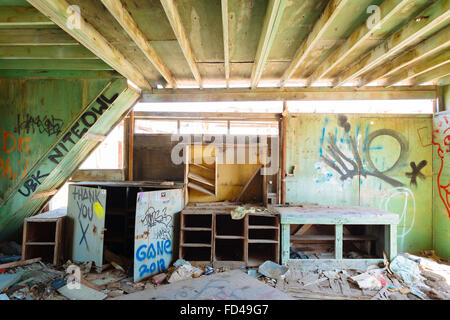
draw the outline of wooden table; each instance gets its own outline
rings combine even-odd
[[[397,254],[397,227],[399,219],[397,214],[367,207],[340,207],[318,206],[292,207],[285,207],[279,206],[274,208],[280,213],[282,244],[281,243],[282,251],[281,256],[282,264],[299,267],[305,270],[316,269],[320,264],[320,268],[325,269],[363,268],[383,261],[383,259],[343,259],[343,225],[385,225],[385,250],[390,260],[394,259]],[[335,225],[335,259],[290,259],[290,244],[291,240],[290,229],[290,224],[301,225],[312,225],[316,224],[325,225]]]

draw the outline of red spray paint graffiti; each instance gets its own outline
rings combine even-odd
[[[445,115],[442,120],[438,122],[437,126],[438,128],[434,130],[433,135],[433,144],[438,147],[437,152],[439,158],[441,162],[440,169],[437,175],[437,182],[439,195],[447,211],[447,212],[450,219],[450,183],[446,184],[445,185],[445,181],[442,181],[442,174],[445,167],[444,164],[445,164],[446,154],[450,153],[450,127],[448,118]]]
[[[3,131],[3,148],[1,149],[6,156],[0,157],[0,178],[6,178],[16,181],[19,174],[22,180],[24,178],[27,170],[29,160],[27,157],[22,165],[20,159],[17,163],[17,168],[14,168],[16,165],[12,162],[10,157],[6,155],[11,153],[16,151],[17,152],[30,154],[31,153],[29,144],[31,139],[27,137],[23,138],[22,137],[18,137],[6,131]]]

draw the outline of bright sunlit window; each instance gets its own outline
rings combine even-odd
[[[143,111],[152,112],[219,112],[242,113],[281,113],[283,110],[283,101],[249,101],[247,102],[206,102],[184,103],[138,103],[134,108],[135,112]]]
[[[228,128],[227,121],[180,121],[180,134],[227,134]]]
[[[433,100],[339,100],[337,101],[288,101],[287,105],[289,112],[294,113],[357,113],[361,114],[366,113],[375,113],[384,114],[388,113],[393,114],[433,114]]]
[[[259,121],[260,122],[248,121],[230,121],[230,135],[265,135],[274,136],[279,134],[278,122],[274,121],[270,121],[265,122]]]
[[[170,121],[158,120],[154,120],[137,119],[135,122],[135,133],[138,134],[176,134],[178,130],[178,123],[176,120]]]
[[[79,170],[96,169],[123,169],[123,152],[124,130],[123,122],[122,122],[115,127],[107,137],[96,149],[85,161],[80,167]]]

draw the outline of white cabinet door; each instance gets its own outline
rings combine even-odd
[[[79,263],[93,261],[97,268],[101,268],[103,263],[103,255],[104,235],[106,204],[106,190],[95,188],[91,188],[73,185],[69,185],[68,210],[68,218],[72,220],[73,227],[72,260]]]
[[[174,234],[174,225],[176,214],[182,211],[184,204],[183,189],[170,190],[146,192],[142,192],[137,195],[135,232],[134,278],[134,281],[139,281],[152,275],[160,273],[166,270],[172,262]]]

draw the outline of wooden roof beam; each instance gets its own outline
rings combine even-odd
[[[126,78],[142,89],[151,89],[151,86],[142,74],[121,52],[112,45],[90,24],[81,17],[79,28],[69,27],[68,21],[71,16],[70,10],[68,13],[69,4],[64,0],[28,0],[28,2],[48,17],[55,23],[105,62]]]
[[[160,0],[161,3],[168,19],[180,46],[189,66],[194,77],[199,87],[203,88],[201,77],[196,63],[194,57],[189,41],[187,37],[183,26],[181,20],[177,7],[173,0]]]
[[[103,4],[136,44],[150,62],[173,88],[177,87],[176,81],[172,74],[158,55],[137,24],[129,12],[124,6],[121,0],[101,0]]]
[[[429,58],[442,51],[447,50],[450,46],[450,39],[449,37],[450,27],[447,27],[434,36],[424,41],[413,49],[402,55],[377,68],[377,69],[366,75],[361,80],[360,85],[363,86],[381,79],[386,79],[391,76],[393,78],[382,85],[390,85],[390,81],[395,81],[396,77],[392,75],[408,68],[412,65]]]
[[[393,1],[385,1],[379,6],[380,20],[375,23],[374,25],[369,28],[368,23],[365,23],[355,30],[341,46],[318,67],[316,71],[312,74],[308,80],[309,84],[322,79],[329,73],[334,70],[339,66],[342,66],[342,62],[350,55],[356,51],[368,40],[369,40],[377,29],[397,18],[400,12],[411,4],[411,0],[395,0]],[[371,21],[372,17],[368,17],[367,21]]]
[[[432,56],[435,54],[447,49],[450,47],[450,25],[429,38],[423,41],[411,50],[380,66],[362,77],[360,85],[363,86],[371,83],[377,80],[385,78],[420,61]]]
[[[34,8],[33,7],[17,6],[2,6],[0,10],[0,27],[12,28],[31,27],[39,28],[51,26],[55,26],[56,27],[54,23],[44,15]]]
[[[259,82],[261,78],[268,58],[272,47],[273,42],[277,33],[281,20],[286,4],[287,0],[269,0],[260,40],[259,42],[251,77],[251,88],[254,89],[257,87]]]
[[[450,63],[449,65],[448,63],[443,66],[439,68],[436,68],[419,76],[414,78],[410,81],[410,85],[415,86],[425,84],[429,82],[437,82],[441,79],[446,77],[450,75]]]
[[[428,59],[421,64],[414,66],[395,75],[389,78],[384,84],[384,86],[389,87],[396,84],[400,82],[405,82],[409,80],[417,77],[450,63],[450,50],[446,50],[446,51],[442,53],[431,59]],[[414,80],[411,81],[414,82]]]
[[[228,0],[221,0],[222,15],[223,31],[224,53],[224,65],[226,84],[227,88],[229,88],[230,72],[230,56],[229,35],[228,13]]]
[[[231,101],[273,101],[296,100],[368,100],[413,99],[434,99],[436,96],[436,86],[420,86],[416,87],[402,86],[388,88],[382,87],[365,87],[361,88],[349,87],[335,88],[321,87],[299,88],[257,88],[253,90],[249,88],[207,89],[155,89],[151,92],[144,92],[140,101],[144,103],[179,102],[208,102]]]
[[[309,34],[307,38],[302,44],[297,51],[293,60],[282,76],[280,83],[281,88],[285,85],[286,81],[290,79],[295,72],[308,56],[312,49],[316,46],[318,42],[329,27],[332,26],[336,18],[344,9],[346,5],[350,0],[331,0],[328,4],[321,16],[315,24],[312,30]]]
[[[371,51],[359,61],[352,65],[346,70],[340,74],[338,78],[334,81],[334,86],[338,87],[357,78],[376,67],[395,55],[400,53],[409,47],[423,40],[431,33],[440,29],[448,24],[450,16],[450,1],[446,0],[440,0],[423,11],[403,27],[392,35],[385,41]]]

